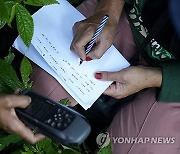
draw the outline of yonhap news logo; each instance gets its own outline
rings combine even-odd
[[[103,148],[110,144],[110,139],[109,134],[110,133],[107,132],[99,134],[96,138],[96,142],[99,148]]]
[[[139,144],[144,144],[148,143],[153,144],[171,144],[175,143],[175,137],[162,137],[158,136],[160,137],[112,137],[112,143],[127,144],[134,144],[132,143]]]
[[[167,137],[163,136],[153,137],[110,137],[109,133],[107,132],[99,134],[96,138],[96,142],[99,148],[101,148],[105,147],[110,144],[110,142],[113,144],[149,144],[147,143],[154,144],[173,144],[175,143],[175,139],[177,138],[173,137]]]

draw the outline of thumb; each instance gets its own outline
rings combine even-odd
[[[96,72],[94,76],[95,78],[99,80],[112,81],[120,81],[121,79],[120,71],[116,72]]]
[[[88,54],[88,56],[92,58],[93,59],[100,59],[108,49],[110,47],[106,45],[104,45],[101,41],[97,41],[99,42],[96,42],[91,50]]]
[[[19,107],[23,108],[27,107],[30,103],[31,102],[31,98],[28,96],[21,96],[13,95],[9,95],[5,97],[7,98],[5,99],[7,103],[8,107],[12,108]]]

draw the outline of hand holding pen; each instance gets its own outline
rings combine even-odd
[[[107,15],[105,15],[101,21],[99,25],[92,38],[90,42],[86,45],[85,54],[87,55],[91,50],[97,38],[100,34],[106,23],[108,18],[110,17]],[[80,66],[82,64],[83,60],[84,59],[80,59]]]
[[[75,23],[73,27],[73,33],[74,37],[71,44],[71,50],[77,54],[78,56],[84,60],[89,61],[93,59],[99,59],[107,50],[112,44],[112,42],[113,42],[116,30],[116,25],[113,20],[113,18],[112,17],[110,21],[109,19],[111,18],[105,17],[107,18],[103,24],[104,26],[103,30],[103,32],[101,28],[98,34],[97,36],[96,34],[96,39],[94,39],[94,43],[91,49],[87,56],[85,52],[87,48],[87,47],[92,39],[97,29],[98,29],[97,26],[98,24],[98,28],[100,24],[103,19],[102,14],[96,14],[86,19]],[[108,18],[108,22],[107,21]],[[106,26],[105,24],[106,22]],[[101,34],[100,32],[101,30]]]

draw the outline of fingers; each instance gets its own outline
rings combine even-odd
[[[16,107],[20,107],[24,108],[29,105],[30,101],[31,103],[31,98],[27,96],[8,95],[2,95],[0,98],[0,126],[8,132],[19,135],[20,136],[26,140],[31,143],[35,143],[43,139],[44,137],[44,136],[39,134],[35,134],[21,122],[18,118],[14,109]]]
[[[119,72],[98,72],[94,74],[94,77],[99,80],[112,81],[119,81],[123,82],[123,73],[122,75],[121,71],[117,71]]]
[[[81,27],[79,26],[80,22],[79,22],[75,24],[73,28],[74,30],[74,37],[70,47],[70,49],[76,53],[81,59],[85,60],[86,56],[85,51],[85,47],[91,39],[93,35],[94,31],[94,27],[89,25],[87,28],[87,26],[83,27],[81,26],[82,28],[78,28]]]
[[[101,42],[103,41],[101,39],[97,39],[97,40],[91,51],[87,56],[91,57],[93,59],[100,59],[107,50],[109,47],[107,43],[106,44]]]
[[[73,31],[74,37],[70,47],[70,49],[76,53],[81,59],[85,60],[86,56],[90,57],[92,59],[97,59],[101,58],[105,51],[111,46],[112,42],[107,39],[106,40],[107,35],[103,36],[104,30],[96,40],[92,48],[90,54],[89,52],[87,56],[85,53],[85,50],[87,46],[87,45],[91,40],[93,36],[95,31],[96,31],[98,24],[96,23],[89,23],[82,21],[81,22],[75,23],[75,25],[73,27]]]
[[[3,109],[1,107],[0,118],[0,126],[8,132],[14,134],[16,134],[20,136],[24,139],[33,144],[43,139],[44,137],[43,135],[39,134],[34,134],[30,129],[25,126],[23,122],[19,120],[16,114],[14,109],[12,108],[11,110]]]
[[[81,36],[81,38],[79,37],[75,37],[72,43],[70,49],[71,47],[71,50],[75,52],[81,59],[85,60],[86,56],[85,51],[85,45],[89,42],[89,38],[87,37]]]
[[[24,139],[28,141],[29,143],[34,144],[39,141],[43,140],[45,137],[44,135],[40,134],[35,134],[28,128],[18,119],[14,119],[13,121],[13,125],[11,125],[11,127],[9,129],[10,132],[13,133],[14,133],[20,136]]]
[[[94,74],[96,75],[94,75],[96,79],[106,81],[116,81],[108,87],[104,92],[103,94],[113,97],[117,99],[123,98],[127,96],[128,95],[127,90],[127,84],[125,79],[124,78],[123,72],[120,71],[116,72],[99,72]]]
[[[30,103],[31,102],[31,98],[28,96],[24,96],[10,95],[5,95],[0,98],[0,102],[4,103],[4,107],[5,106],[9,108],[13,108],[18,107],[24,108],[27,107]]]
[[[125,97],[124,93],[125,89],[124,84],[123,84],[119,82],[114,83],[116,84],[111,84],[104,92],[103,94],[113,97],[117,99],[119,99]]]

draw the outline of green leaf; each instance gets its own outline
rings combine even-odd
[[[10,16],[12,5],[13,7],[14,1],[10,1],[4,0],[3,4],[2,3],[3,0],[0,0],[0,24],[0,29],[3,28],[7,21],[9,25],[9,21],[10,19],[9,18],[11,15]],[[5,15],[7,17],[1,17],[1,16],[5,16],[3,14],[7,14]]]
[[[29,84],[30,79],[30,75],[32,72],[32,68],[31,64],[28,59],[24,56],[24,57],[21,63],[20,70],[23,83],[25,88],[30,89],[32,85],[33,84]]]
[[[55,0],[28,0],[24,2],[26,4],[36,6],[41,6],[53,4],[59,4],[59,2]]]
[[[32,151],[24,152],[21,151],[21,154],[34,154]]]
[[[7,21],[8,19],[8,12],[4,2],[4,0],[0,0],[0,19],[3,20]]]
[[[111,144],[110,142],[107,146],[99,150],[97,154],[111,154],[112,153],[111,148]]]
[[[13,1],[9,1],[5,3],[7,8],[9,9],[8,12],[9,16],[9,20],[7,21],[9,26],[11,27],[11,23],[14,18],[15,14],[15,12],[16,4],[15,6]]]
[[[30,14],[26,9],[25,7],[20,4],[17,3],[15,7],[16,20],[17,26],[18,31],[20,36],[25,44],[25,45],[29,47],[31,42],[34,30],[34,25],[33,20]]]
[[[5,26],[6,22],[7,21],[1,20],[0,21],[0,29],[1,29]]]
[[[28,143],[26,144],[24,144],[23,147],[26,152],[31,153],[38,152],[38,150],[32,145]]]
[[[64,99],[62,99],[59,101],[61,105],[62,104],[68,106],[71,102],[66,98]]]
[[[21,141],[22,139],[20,136],[16,135],[8,135],[8,136],[1,138],[0,139],[0,151],[1,151],[8,146],[9,146],[9,144],[13,143],[17,143]]]
[[[0,77],[0,93],[11,93],[14,91],[7,85],[6,84]],[[4,56],[4,60],[9,64],[11,64],[14,59],[15,56],[14,53],[11,52],[11,47],[8,54],[5,58]]]
[[[58,146],[58,145],[53,142],[52,141],[50,138],[45,138],[45,139],[33,145],[28,143],[25,143],[23,147],[24,148],[21,152],[21,154],[23,153],[26,154],[23,152],[27,152],[29,154],[33,153],[46,154],[59,154],[59,150],[60,150]]]
[[[7,63],[11,64],[14,59],[15,56],[14,53],[11,52],[11,48],[9,54],[5,57],[4,58]]]
[[[37,153],[38,152],[44,151],[42,150],[44,149],[46,140],[42,140],[44,141],[37,142],[35,146],[35,148],[37,149]]]
[[[47,154],[53,154],[51,153],[56,154],[62,153],[61,152],[62,150],[60,146],[57,145],[59,144],[57,144],[50,139],[51,138],[47,138],[43,141],[45,142],[44,147],[44,152]]]
[[[63,150],[62,154],[80,154],[80,153],[72,149],[67,149]]]
[[[12,94],[14,92],[10,87],[6,85],[4,81],[0,78],[0,93]]]
[[[29,147],[25,144],[24,143],[23,147],[25,151],[29,151]]]
[[[5,3],[4,1],[8,14],[8,18],[10,16],[11,10],[15,3],[13,2],[15,1],[6,1]]]
[[[0,77],[5,84],[9,86],[12,90],[16,90],[14,89],[19,88],[23,90],[24,88],[17,75],[13,67],[8,63],[4,60],[0,59]]]
[[[11,154],[20,154],[21,153],[21,149],[19,149],[21,148],[17,149],[11,152]]]
[[[15,10],[16,6],[14,5],[11,10],[11,12],[10,17],[8,22],[11,23],[14,18],[15,14]]]

